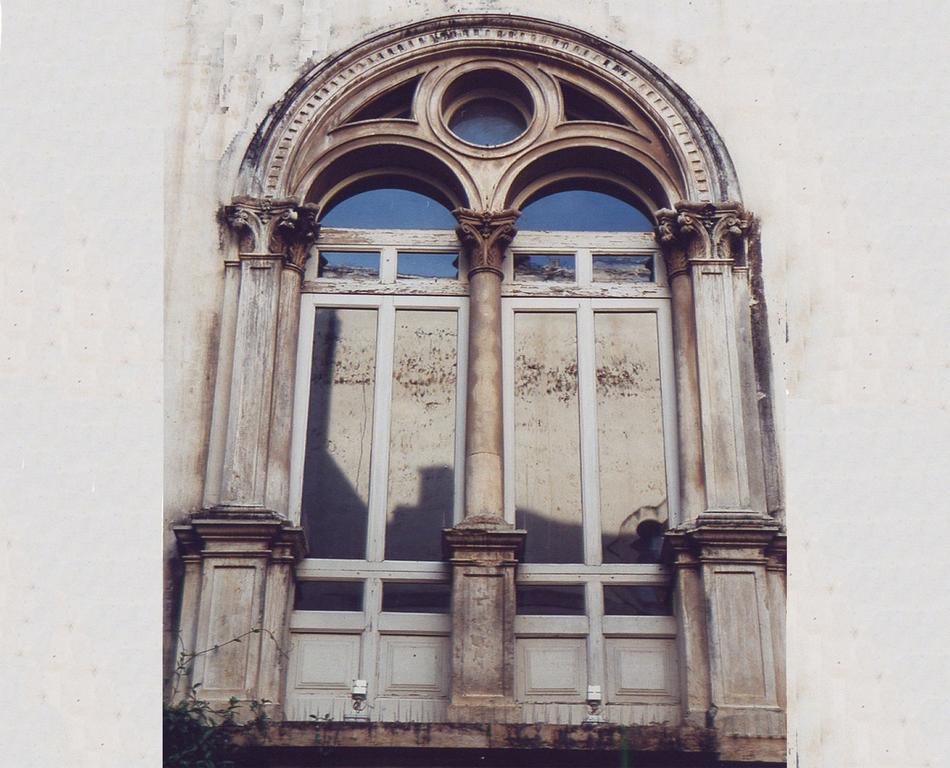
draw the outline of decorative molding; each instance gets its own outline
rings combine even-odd
[[[745,265],[745,249],[743,240],[749,233],[753,218],[738,202],[716,203],[685,201],[675,204],[674,209],[662,209],[656,212],[656,237],[663,250],[669,278],[687,271],[690,265],[697,262],[728,264],[736,267]]]
[[[567,26],[526,17],[474,14],[434,19],[383,33],[316,67],[291,88],[285,101],[274,108],[253,140],[243,163],[246,177],[266,198],[286,194],[293,159],[304,144],[312,118],[376,77],[438,54],[445,56],[483,53],[487,50],[513,51],[551,59],[598,77],[630,97],[670,141],[687,184],[689,196],[704,202],[739,193],[734,171],[722,142],[693,102],[650,63],[603,40]]]
[[[469,277],[478,272],[491,271],[502,277],[502,265],[505,249],[517,233],[514,223],[520,214],[517,210],[511,209],[499,212],[487,211],[477,211],[470,209],[460,208],[452,211],[459,223],[456,230],[468,257],[469,265]]]
[[[260,256],[276,256],[285,260],[286,265],[303,272],[311,246],[319,237],[318,208],[312,204],[300,204],[298,200],[292,198],[277,200],[243,197],[237,197],[223,210],[223,218],[238,237],[239,252],[243,255]]]

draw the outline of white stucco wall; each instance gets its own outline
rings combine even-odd
[[[4,591],[7,631],[0,642],[7,688],[24,714],[0,725],[0,741],[26,765],[157,765],[160,609],[161,413],[165,414],[164,507],[172,519],[199,507],[221,285],[215,209],[227,197],[249,137],[267,110],[307,66],[379,30],[444,13],[486,11],[533,15],[580,27],[650,59],[687,91],[710,117],[732,154],[747,206],[760,216],[777,382],[786,370],[788,395],[778,416],[784,426],[790,551],[789,623],[791,746],[800,766],[913,768],[946,764],[947,616],[942,586],[948,583],[946,494],[950,428],[948,260],[941,255],[950,207],[945,141],[950,91],[942,75],[950,13],[937,3],[610,1],[460,2],[357,0],[346,2],[166,2],[163,65],[161,8],[152,2],[45,3],[4,1],[0,50],[0,241],[3,253],[0,369],[2,448]],[[161,390],[162,250],[165,254],[164,397]]]

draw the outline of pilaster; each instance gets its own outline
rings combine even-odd
[[[744,761],[784,760],[785,743],[784,674],[784,620],[778,622],[776,614],[784,615],[784,593],[776,589],[777,571],[785,569],[780,555],[785,541],[779,524],[766,515],[719,512],[704,514],[692,524],[668,531],[665,553],[676,569],[680,601],[685,604],[681,614],[681,646],[684,652],[686,718],[696,725],[701,707],[706,703],[705,726],[717,729],[721,759]],[[706,609],[700,611],[699,596]]]
[[[189,524],[174,527],[186,569],[181,611],[179,656],[181,675],[175,687],[176,697],[184,696],[192,685],[200,685],[200,697],[216,704],[224,704],[233,696],[240,700],[268,700],[271,716],[281,717],[284,693],[282,688],[288,648],[287,630],[293,594],[293,565],[304,553],[303,530],[267,513],[237,519],[231,514],[207,513],[193,518]]]
[[[296,347],[300,281],[310,247],[318,237],[317,208],[292,199],[280,200],[245,198],[236,198],[223,212],[227,224],[236,236],[240,277],[237,288],[237,310],[233,322],[234,331],[229,390],[226,398],[228,410],[221,469],[209,468],[208,479],[221,482],[217,507],[237,511],[243,508],[272,509],[286,515],[289,466],[289,429],[292,407],[292,376]]]
[[[704,511],[748,511],[754,508],[750,486],[749,431],[757,429],[756,423],[746,424],[751,409],[744,402],[753,395],[742,383],[746,357],[751,355],[751,348],[741,326],[742,315],[737,316],[734,280],[745,279],[745,237],[751,217],[736,203],[701,203],[679,202],[674,209],[657,211],[657,237],[663,247],[671,282],[681,281],[680,293],[691,293],[691,306],[683,306],[674,293],[674,303],[680,315],[677,323],[678,349],[695,355],[695,359],[681,361],[681,395],[687,419],[695,414],[695,396],[686,392],[693,374],[698,385],[698,412],[702,438],[702,466],[705,497]],[[681,419],[681,437],[688,447],[694,438],[689,431],[696,426]],[[687,477],[686,491],[697,487],[696,478]],[[693,504],[686,517],[690,520],[698,511]],[[687,451],[686,471],[695,464]]]

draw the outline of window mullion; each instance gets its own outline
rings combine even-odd
[[[388,489],[390,426],[395,327],[395,309],[392,297],[384,297],[379,308],[377,339],[377,361],[373,432],[371,456],[371,471],[367,551],[367,560],[375,562],[383,561]]]
[[[362,640],[361,669],[361,678],[368,681],[367,704],[370,719],[375,720],[374,706],[378,693],[379,681],[377,672],[378,666],[377,660],[379,644],[379,620],[382,604],[382,579],[373,577],[366,580],[364,590],[364,618],[365,622]]]
[[[586,582],[586,592],[585,597],[589,624],[587,646],[588,678],[588,685],[605,685],[605,647],[603,629],[603,615],[604,611],[603,596],[603,587],[599,580],[591,579]]]
[[[456,314],[457,320],[456,394],[456,418],[453,519],[455,525],[462,521],[464,511],[465,445],[465,432],[467,405],[467,362],[468,340],[468,301],[462,301]]]
[[[502,369],[503,387],[503,445],[504,501],[505,519],[512,524],[516,523],[515,506],[515,468],[514,445],[514,306],[511,300],[502,299],[502,339],[503,361]]]
[[[581,453],[581,494],[583,510],[583,521],[585,565],[598,565],[602,563],[599,484],[599,472],[597,450],[596,387],[594,337],[594,316],[590,300],[579,302],[577,314],[577,367]]]

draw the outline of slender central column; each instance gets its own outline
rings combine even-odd
[[[469,322],[464,514],[466,521],[481,520],[502,523],[504,515],[503,498],[502,354],[501,327],[501,266],[505,248],[516,234],[514,223],[520,212],[513,210],[498,212],[478,212],[468,209],[457,209],[454,213],[459,222],[457,232],[468,257],[470,297]]]
[[[514,236],[517,211],[486,212],[458,209],[454,213],[459,222],[458,234],[468,259],[470,284],[464,518],[455,528],[444,531],[444,546],[452,567],[452,680],[449,719],[460,722],[518,721],[521,712],[514,700],[514,661],[515,567],[526,535],[504,520],[503,477],[501,299],[502,260],[505,248]]]

